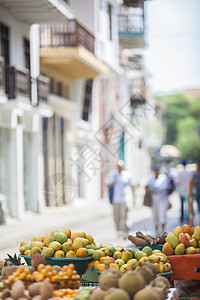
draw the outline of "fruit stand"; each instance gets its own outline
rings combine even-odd
[[[177,289],[170,286],[169,279],[173,282],[176,288],[177,279],[180,285],[181,280],[186,280],[195,281],[200,280],[200,273],[194,272],[194,268],[198,266],[200,256],[199,252],[200,234],[199,226],[195,227],[193,233],[191,228],[187,224],[182,227],[178,226],[173,233],[165,233],[161,236],[155,239],[149,235],[137,231],[136,236],[129,235],[128,238],[136,247],[135,249],[131,247],[127,248],[119,245],[117,246],[106,243],[96,244],[94,239],[91,235],[84,232],[71,232],[70,228],[65,228],[61,231],[55,231],[47,233],[43,236],[33,236],[30,240],[30,242],[22,241],[19,247],[20,256],[24,259],[27,265],[4,266],[1,275],[2,292],[0,292],[0,299],[5,299],[11,297],[14,299],[22,298],[38,300],[44,299],[65,299],[88,300],[102,299],[111,300],[115,299],[126,300],[154,299],[155,300],[178,300]],[[180,299],[197,299],[198,295],[180,295]],[[133,290],[134,283],[138,281],[138,282]],[[110,288],[114,288],[112,294]],[[100,292],[102,296],[100,299]]]
[[[199,286],[200,280],[200,273],[198,272],[200,264],[200,225],[193,228],[186,224],[182,226],[177,226],[173,232],[168,233],[165,244],[163,246],[163,252],[168,256],[173,272],[170,277],[178,291],[181,299],[200,299],[200,290]]]

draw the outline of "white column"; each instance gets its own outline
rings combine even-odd
[[[11,129],[10,132],[10,172],[11,176],[10,185],[11,205],[10,210],[11,208],[11,215],[12,217],[21,218],[24,216],[24,192],[23,185],[24,187],[23,165],[23,128],[21,124],[18,124],[15,129]]]
[[[44,197],[43,193],[44,187],[44,179],[45,181],[44,174],[44,168],[43,149],[43,133],[42,135],[43,129],[43,120],[40,116],[39,118],[39,129],[37,134],[35,138],[36,138],[36,146],[37,144],[36,151],[36,156],[37,156],[35,161],[37,161],[37,176],[35,179],[37,183],[37,193],[36,197],[37,205],[37,213],[41,213],[44,208]]]
[[[31,74],[32,81],[31,86],[31,97],[32,105],[35,106],[38,104],[37,85],[37,79],[40,73],[40,57],[39,52],[40,48],[39,35],[39,25],[37,24],[35,24],[30,27],[30,54]]]

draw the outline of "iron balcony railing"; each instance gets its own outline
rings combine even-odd
[[[50,84],[50,93],[58,96],[70,100],[70,86],[65,83],[56,81],[52,78],[51,77]]]
[[[30,74],[28,69],[15,67],[8,67],[9,82],[8,85],[8,95],[9,99],[14,99],[18,97],[16,96],[22,96],[29,99],[30,102]]]
[[[143,7],[144,5],[144,0],[123,0],[123,4],[126,6],[133,7]]]
[[[4,91],[5,93],[5,69],[4,58],[2,57],[0,57],[0,89]]]
[[[40,75],[38,78],[38,87],[37,85],[38,91],[38,103],[44,102],[45,103],[49,102],[48,101],[48,99],[50,91],[50,79],[47,77],[43,75]]]
[[[122,12],[118,15],[118,22],[119,34],[136,33],[144,33],[144,19],[143,15],[137,15],[132,13]]]
[[[92,53],[94,53],[94,41],[95,39],[93,34],[88,31],[88,30],[75,20],[70,20],[65,23],[66,24],[45,25],[41,25],[40,30],[40,44],[41,48],[56,48],[77,47],[82,46]]]

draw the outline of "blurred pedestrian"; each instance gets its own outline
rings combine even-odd
[[[169,197],[176,189],[177,185],[178,170],[177,172],[176,166],[174,162],[170,162],[172,163],[169,163],[169,165],[167,169],[166,174],[168,178],[169,179],[167,193]]]
[[[113,186],[113,200],[112,198],[113,212],[114,220],[118,238],[122,238],[120,237],[126,238],[126,237],[128,233],[129,229],[127,225],[128,207],[127,203],[128,201],[128,192],[127,187],[130,186],[133,194],[134,196],[134,185],[132,175],[128,172],[124,170],[124,161],[120,160],[119,160],[117,164],[117,169],[115,170],[110,171],[106,179],[106,184],[109,189]]]
[[[160,172],[160,165],[154,165],[153,168],[153,172],[148,179],[145,187],[146,191],[151,193],[152,197],[152,214],[156,235],[158,235],[164,233],[165,229],[166,221],[166,214],[169,204],[167,197],[167,190],[169,183],[169,181],[167,175]]]
[[[195,197],[197,202],[199,217],[199,226],[200,224],[200,162],[199,160],[196,164],[196,170],[191,179],[189,183],[189,219],[190,225],[193,225],[193,202],[194,194],[196,194]]]
[[[186,169],[187,161],[186,159],[182,159],[181,162],[183,169],[178,172],[177,179],[177,190],[179,194],[180,198],[181,205],[180,214],[180,221],[183,225],[184,221],[186,223],[188,223],[188,213],[184,216],[185,205],[186,199],[188,193],[189,187],[189,180],[191,179],[192,175],[192,173]],[[187,210],[188,212],[188,207]]]

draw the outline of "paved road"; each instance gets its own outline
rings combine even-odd
[[[112,207],[105,201],[103,201],[96,204],[97,205],[86,204],[77,205],[72,207],[54,208],[47,208],[42,215],[30,215],[21,221],[16,221],[10,220],[7,225],[0,226],[0,258],[5,258],[7,253],[11,254],[18,253],[20,240],[29,240],[34,235],[42,235],[53,230],[59,230],[65,227],[70,227],[74,231],[84,231],[94,236],[97,243],[104,242],[114,243],[114,245],[133,246],[128,240],[117,240],[114,228],[112,213]],[[154,235],[154,232],[151,220],[151,209],[141,206],[141,199],[135,207],[130,210],[129,215],[130,234],[134,234],[138,230],[143,232],[147,231],[149,234]],[[168,211],[168,220],[166,230],[168,232],[173,230],[179,223],[179,203],[177,195],[175,194],[171,197],[172,209]],[[197,223],[197,215],[196,217],[196,225]]]

